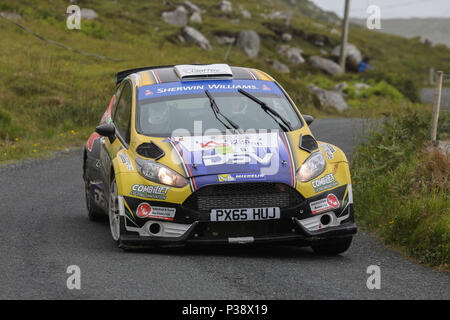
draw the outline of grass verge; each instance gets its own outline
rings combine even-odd
[[[418,262],[450,272],[450,203],[449,199],[450,183],[450,158],[427,144],[430,114],[413,111],[406,115],[386,117],[383,128],[372,132],[367,142],[357,147],[352,166],[354,189],[355,208],[358,223],[365,229],[375,233],[387,244],[398,249]],[[448,115],[444,115],[440,120],[439,126],[442,139],[448,139],[450,131],[448,125],[450,123]]]

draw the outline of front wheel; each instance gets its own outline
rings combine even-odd
[[[124,228],[121,220],[120,213],[120,209],[119,198],[117,190],[117,186],[115,178],[113,178],[110,188],[110,193],[108,207],[108,212],[110,229],[112,237],[116,244],[119,246],[121,245],[121,236]]]
[[[340,238],[329,240],[312,245],[312,248],[315,253],[323,255],[336,255],[344,252],[347,251],[350,246],[352,241],[352,237],[347,237],[345,238]]]

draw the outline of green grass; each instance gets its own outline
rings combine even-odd
[[[429,134],[429,113],[412,111],[408,115],[390,116],[385,119],[385,126],[379,130],[373,131],[367,143],[360,145],[357,149],[352,165],[356,217],[359,224],[368,230],[375,232],[388,244],[399,249],[407,255],[421,263],[436,267],[450,272],[450,158],[438,152],[430,152],[427,148],[427,141]],[[450,132],[448,125],[450,118],[444,116],[440,121],[440,138],[448,139]]]
[[[323,48],[329,52],[339,43],[339,37],[328,34],[330,29],[337,26],[325,21],[330,15],[314,11],[301,0],[294,9],[285,0],[269,1],[249,0],[241,4],[252,13],[252,19],[243,19],[238,12],[238,2],[234,1],[235,12],[224,16],[217,8],[217,3],[207,0],[194,0],[196,4],[208,11],[203,16],[203,24],[194,25],[211,40],[213,48],[209,53],[191,44],[182,44],[177,39],[181,29],[167,24],[160,18],[163,11],[172,10],[181,0],[169,2],[157,1],[119,0],[115,1],[85,0],[76,1],[79,6],[96,10],[100,17],[94,21],[82,21],[80,30],[67,30],[65,15],[68,2],[56,0],[41,1],[33,0],[2,0],[0,10],[20,13],[24,19],[20,23],[48,38],[77,49],[124,60],[117,62],[83,56],[44,42],[0,18],[0,35],[2,42],[0,53],[0,163],[17,159],[47,154],[45,150],[32,148],[36,144],[54,149],[82,143],[84,137],[71,135],[71,131],[87,133],[97,124],[114,91],[114,74],[118,71],[139,66],[190,63],[207,63],[222,62],[228,47],[217,45],[214,37],[218,34],[236,35],[241,30],[254,29],[262,36],[260,55],[252,60],[236,47],[232,49],[227,64],[260,68],[272,74],[289,92],[302,112],[316,117],[345,116],[377,116],[393,108],[400,112],[417,98],[416,88],[428,78],[428,64],[432,65],[437,69],[450,70],[449,50],[444,48],[428,48],[417,41],[373,32],[352,26],[349,40],[359,46],[364,54],[368,54],[373,58],[374,71],[363,75],[348,73],[340,77],[329,77],[305,64],[298,66],[290,65],[291,75],[278,74],[266,60],[270,58],[289,64],[275,49],[279,42],[279,32],[287,31],[294,35],[291,45],[303,48],[305,57],[320,54],[320,49],[309,42],[306,37],[315,34],[327,36],[330,42]],[[375,86],[359,95],[348,91],[350,110],[340,114],[334,110],[320,110],[315,107],[306,85],[313,83],[329,88],[342,81],[347,81],[351,88],[353,83],[364,81]],[[260,16],[276,10],[288,10],[294,13],[290,28],[280,21],[267,21]],[[231,24],[230,19],[240,18],[239,24]],[[326,28],[319,28],[315,24],[318,20]],[[66,135],[64,140],[59,134]]]

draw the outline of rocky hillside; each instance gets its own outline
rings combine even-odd
[[[287,89],[302,111],[313,115],[368,116],[399,108],[418,100],[418,88],[427,77],[428,65],[450,71],[450,50],[426,46],[418,41],[374,32],[358,27],[352,27],[349,35],[348,68],[345,72],[336,63],[339,50],[340,26],[336,16],[322,11],[306,0],[250,0],[244,1],[198,0],[143,1],[139,0],[20,0],[1,0],[0,11],[5,19],[0,18],[0,35],[2,39],[0,54],[0,139],[0,161],[49,152],[57,146],[71,144],[78,145],[97,122],[113,91],[115,73],[123,69],[151,65],[222,62],[259,68],[270,73]],[[82,8],[81,30],[69,30],[66,25],[66,11],[69,4],[76,4]],[[364,75],[355,72],[358,63],[364,55],[371,56],[373,69]],[[41,38],[19,27],[13,21],[37,33]],[[55,41],[60,45],[43,41],[42,37]]]

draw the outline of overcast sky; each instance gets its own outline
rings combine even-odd
[[[422,17],[450,17],[450,0],[350,0],[350,17],[366,18],[369,15],[365,12],[369,5],[378,5],[381,9],[381,18],[399,18]],[[345,0],[310,0],[320,7],[328,11],[335,11],[341,18],[343,15]]]

